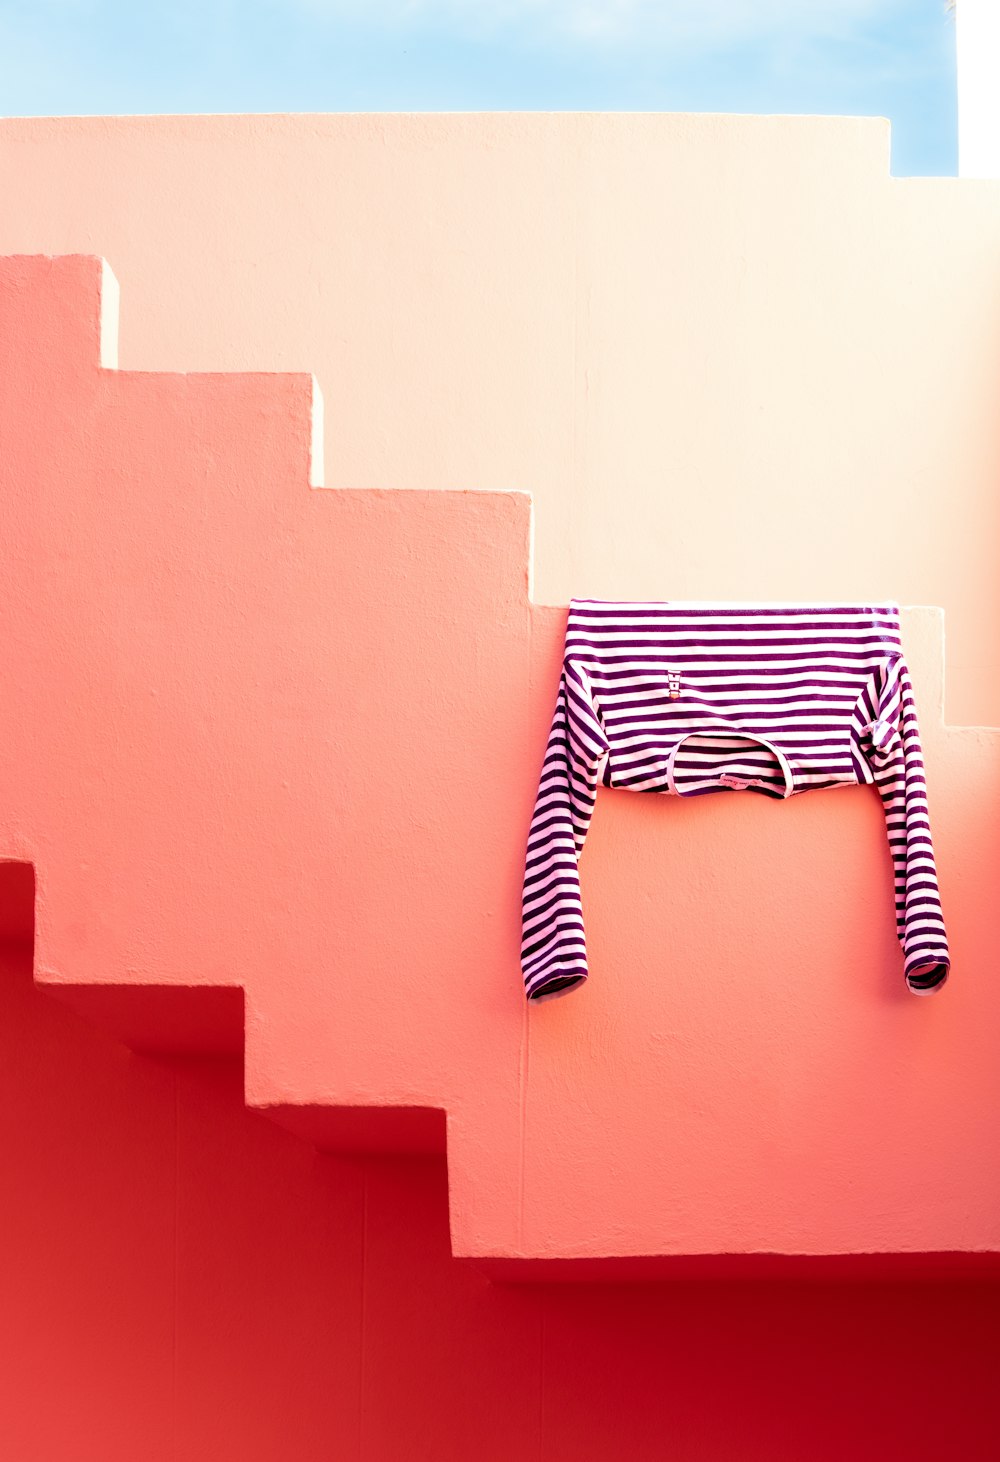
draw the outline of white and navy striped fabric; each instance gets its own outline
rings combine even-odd
[[[898,607],[607,601],[574,598],[570,606],[561,679],[528,840],[523,892],[521,961],[527,997],[536,1001],[564,994],[588,977],[578,862],[594,809],[597,785],[682,796],[748,789],[777,799],[812,789],[872,783],[881,795],[895,877],[896,924],[906,984],[916,994],[929,994],[945,983],[950,965],[930,832],[923,762],[910,680],[901,645]]]

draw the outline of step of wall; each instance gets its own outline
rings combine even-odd
[[[866,788],[772,804],[760,798],[658,799],[602,794],[582,865],[592,979],[566,999],[527,1009],[517,968],[524,840],[558,676],[565,609],[530,602],[530,499],[523,492],[326,490],[316,487],[316,383],[308,373],[171,374],[114,370],[109,266],[94,257],[13,256],[0,261],[4,685],[0,855],[34,870],[35,980],[142,1050],[230,1051],[245,1039],[246,1100],[324,1147],[448,1152],[453,1252],[502,1276],[626,1274],[628,1264],[710,1259],[735,1271],[762,1256],[907,1256],[916,1266],[986,1262],[1000,1247],[1000,1182],[992,1162],[1000,1087],[989,917],[998,851],[999,733],[944,724],[943,615],[933,608],[906,609],[903,632],[916,687],[954,975],[934,1000],[914,1000],[903,985],[881,808]]]

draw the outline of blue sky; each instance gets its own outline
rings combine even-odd
[[[899,175],[953,174],[957,168],[954,25],[943,0],[670,0],[168,0],[0,0],[0,115],[68,115],[113,113],[554,110],[697,111],[879,115],[892,119],[892,171]]]

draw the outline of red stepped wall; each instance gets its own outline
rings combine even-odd
[[[686,1462],[880,1462],[889,1457],[992,1462],[999,1444],[994,1391],[1000,1348],[995,1287],[966,1284],[692,1283],[641,1285],[496,1285],[449,1255],[446,1170],[442,1159],[323,1155],[244,1106],[237,1060],[138,1056],[31,987],[31,943],[6,941],[0,951],[0,1148],[5,1202],[0,1207],[0,1455],[22,1462],[411,1462],[608,1462],[609,1458]],[[9,863],[0,872],[4,912],[31,918],[31,872]]]
[[[865,790],[760,807],[734,797],[696,808],[621,796],[601,798],[583,873],[594,976],[584,991],[529,1012],[516,968],[522,846],[551,703],[565,611],[528,600],[529,500],[518,493],[323,492],[314,487],[316,389],[309,375],[167,375],[113,370],[109,272],[97,259],[0,260],[3,596],[6,629],[0,798],[7,1059],[3,1064],[7,1357],[1,1439],[11,1457],[357,1458],[770,1457],[995,1456],[997,1441],[986,1379],[995,1363],[992,1288],[968,1284],[505,1286],[487,1278],[809,1275],[965,1277],[992,1272],[1000,1221],[994,1150],[1000,1085],[988,897],[996,856],[997,732],[944,726],[941,614],[909,609],[903,621],[920,706],[955,974],[940,998],[916,1002],[902,987],[880,810]]]

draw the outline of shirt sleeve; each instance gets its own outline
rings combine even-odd
[[[883,805],[894,872],[896,926],[904,957],[904,975],[908,988],[915,994],[928,995],[942,987],[949,973],[950,959],[942,912],[930,827],[923,757],[910,678],[906,662],[900,654],[886,661],[858,703],[862,750],[869,765]]]
[[[597,785],[608,755],[608,742],[584,667],[567,656],[564,662],[529,833],[523,886],[521,963],[527,998],[538,1001],[566,993],[588,977],[578,862],[594,809]]]

